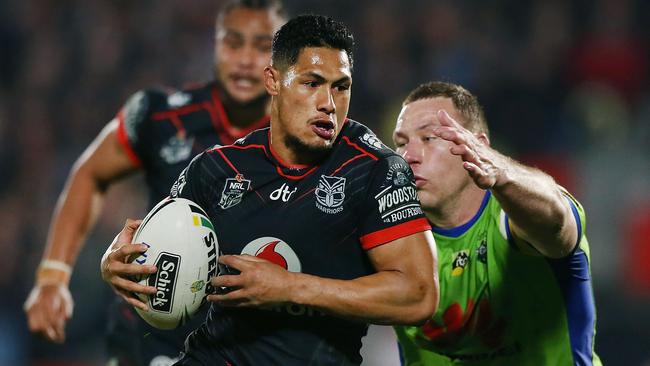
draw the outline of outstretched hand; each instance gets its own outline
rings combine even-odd
[[[235,275],[229,274],[213,277],[211,283],[215,288],[226,287],[231,290],[224,294],[209,294],[206,300],[216,302],[223,306],[248,307],[267,307],[288,302],[290,293],[289,286],[291,273],[280,266],[264,259],[249,255],[223,255],[218,258],[220,263],[241,272]]]
[[[101,270],[102,278],[112,287],[115,292],[127,302],[133,306],[146,311],[148,310],[148,306],[135,295],[136,293],[149,294],[156,294],[156,288],[151,286],[144,286],[132,280],[132,277],[145,276],[156,272],[156,266],[148,266],[131,263],[132,259],[145,252],[149,248],[144,244],[131,244],[135,232],[141,223],[141,220],[133,220],[127,219],[124,227],[120,233],[116,236],[112,243],[107,249],[101,260]]]
[[[505,181],[505,170],[507,158],[502,155],[490,147],[487,137],[480,137],[475,134],[464,127],[456,121],[445,110],[438,110],[437,115],[440,126],[434,130],[434,134],[438,137],[456,144],[450,148],[450,152],[461,157],[463,161],[463,166],[474,181],[477,186],[483,189],[491,189]]]

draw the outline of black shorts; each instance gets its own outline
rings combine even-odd
[[[207,326],[203,325],[191,333],[186,339],[185,344],[184,352],[181,353],[181,358],[173,366],[236,366],[230,362],[213,347],[214,345],[209,343],[207,335]]]
[[[124,366],[169,366],[179,359],[187,335],[202,324],[206,317],[208,307],[207,305],[186,324],[174,330],[160,330],[149,325],[139,316],[132,306],[121,299],[117,299],[110,307],[107,341],[108,345],[109,365]]]

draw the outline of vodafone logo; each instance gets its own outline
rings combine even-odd
[[[272,237],[263,237],[254,240],[246,245],[240,254],[246,254],[258,257],[267,260],[284,268],[291,272],[301,272],[301,264],[299,258],[293,250],[287,243],[280,239]]]

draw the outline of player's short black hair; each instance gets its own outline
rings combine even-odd
[[[216,25],[218,26],[222,23],[224,18],[233,10],[241,8],[255,10],[269,10],[275,12],[281,19],[286,20],[288,15],[282,1],[280,0],[227,0],[222,6],[217,16]]]
[[[476,133],[484,133],[489,136],[489,131],[483,109],[478,101],[477,97],[466,89],[459,85],[446,82],[434,81],[422,84],[411,91],[402,104],[404,106],[419,100],[440,97],[451,99],[454,106],[460,113],[464,117],[465,121],[459,121],[469,130]]]
[[[272,62],[275,67],[287,67],[296,63],[299,55],[303,48],[312,47],[324,47],[346,51],[352,69],[353,59],[354,38],[352,34],[344,24],[336,21],[329,17],[320,15],[300,15],[290,20],[277,31],[274,36],[272,50]]]

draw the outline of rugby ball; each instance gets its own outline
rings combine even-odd
[[[217,259],[219,251],[217,239],[213,226],[204,210],[192,201],[181,198],[166,198],[159,203],[148,213],[135,233],[132,243],[143,243],[148,246],[148,250],[135,259],[133,263],[156,266],[158,272],[134,279],[141,284],[156,287],[157,291],[154,295],[136,294],[140,299],[148,305],[149,311],[144,311],[136,308],[137,313],[149,324],[158,329],[173,329],[183,324],[196,313],[204,302],[206,294],[211,292],[210,279],[217,274]]]

